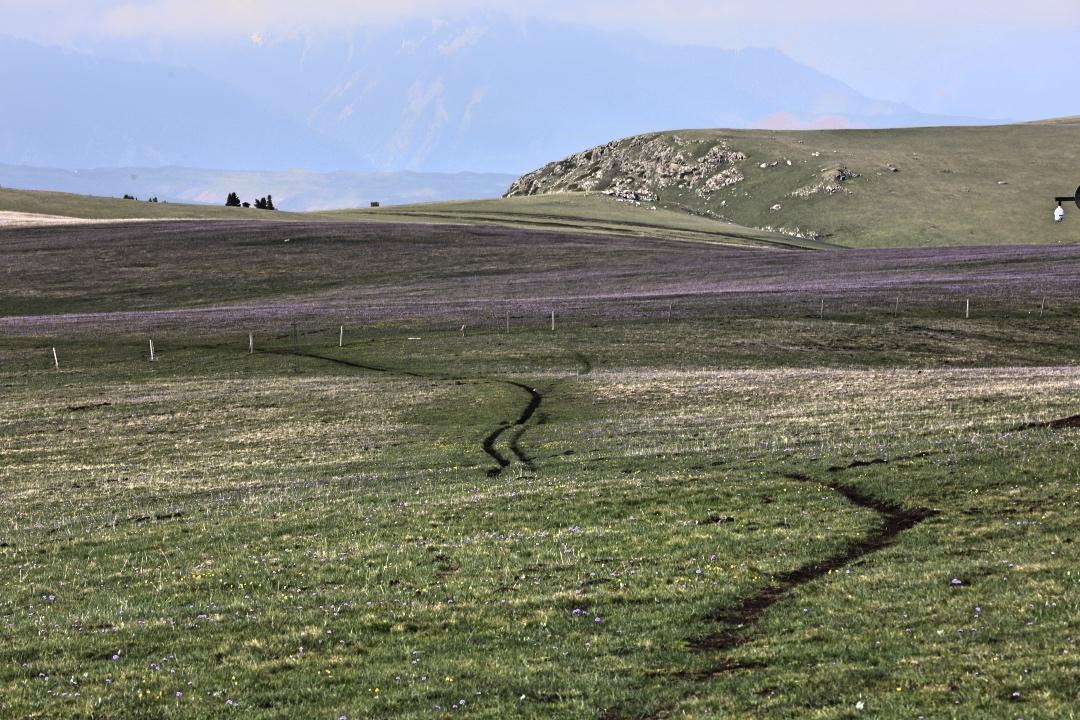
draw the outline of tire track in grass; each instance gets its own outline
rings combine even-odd
[[[489,477],[496,477],[513,463],[496,449],[495,444],[505,432],[513,428],[518,428],[511,437],[509,448],[516,460],[531,471],[535,471],[533,460],[522,451],[519,445],[520,439],[528,429],[527,424],[540,406],[544,398],[536,389],[515,381],[497,380],[489,380],[493,382],[497,382],[523,390],[531,396],[529,402],[518,418],[513,422],[501,424],[486,437],[482,444],[484,451],[497,463],[497,467],[491,468],[488,472]]]
[[[1080,415],[1074,415],[1072,416],[1048,421],[1036,422],[1030,422],[1015,428],[1015,431],[1019,431],[1031,429],[1052,429],[1054,430],[1080,428]]]
[[[527,425],[543,402],[544,396],[534,388],[519,382],[489,378],[480,378],[487,382],[503,384],[525,391],[530,397],[529,402],[515,421],[502,423],[484,438],[481,443],[481,448],[497,465],[487,471],[488,477],[497,477],[512,464],[512,460],[503,455],[496,447],[496,443],[504,433],[512,428],[518,428],[508,445],[516,460],[531,471],[535,471],[533,460],[522,451],[519,444],[521,438],[527,430]],[[304,357],[369,371],[432,380],[448,380],[446,376],[427,375],[420,373],[367,364],[321,354],[296,350],[267,350],[266,353]]]
[[[535,466],[532,458],[527,456],[521,451],[519,443],[522,437],[529,429],[528,423],[539,408],[545,398],[535,389],[520,383],[509,381],[513,385],[529,393],[531,397],[530,403],[516,422],[497,431],[493,435],[497,436],[510,427],[519,426],[512,436],[509,447],[517,459],[531,471],[535,471]],[[583,353],[576,351],[573,354],[574,358],[581,366],[577,374],[581,376],[590,374],[593,368],[591,361]],[[542,424],[546,421],[542,416],[536,424]],[[558,385],[563,380],[558,380],[552,386]]]
[[[877,498],[850,485],[835,481],[823,482],[802,473],[787,473],[785,477],[796,481],[821,484],[842,495],[853,505],[877,513],[880,518],[879,526],[827,558],[811,561],[795,569],[776,576],[770,584],[743,600],[736,606],[715,612],[709,619],[723,628],[691,643],[696,649],[716,653],[727,653],[751,641],[753,637],[752,632],[769,608],[792,595],[803,586],[815,581],[864,557],[892,545],[902,533],[913,528],[938,512],[926,508],[906,509],[896,504]],[[737,663],[721,661],[717,666],[701,674],[703,680],[744,666]]]
[[[527,425],[542,403],[544,398],[536,389],[517,382],[507,381],[509,383],[530,394],[530,401],[513,426],[518,428],[512,435],[509,445],[511,451],[519,461],[531,471],[536,471],[531,459],[522,452],[519,443],[521,438],[528,429]]]
[[[496,462],[497,466],[488,470],[487,475],[492,478],[496,477],[510,465],[510,461],[495,448],[495,444],[501,435],[511,426],[505,423],[496,428],[492,433],[485,437],[482,443],[482,448],[484,452]]]

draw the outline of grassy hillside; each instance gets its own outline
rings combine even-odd
[[[173,167],[140,167],[81,169],[76,171],[0,164],[0,186],[119,197],[129,193],[141,198],[153,196],[176,203],[218,204],[231,192],[237,192],[243,201],[272,193],[277,207],[295,212],[366,206],[374,199],[387,204],[430,202],[452,199],[494,197],[500,196],[515,178],[507,174],[387,172],[319,172],[304,170],[270,171],[244,171]]]
[[[320,718],[917,718],[1071,718],[1080,700],[1077,672],[1080,409],[1080,246],[774,252],[709,244],[480,226],[205,222],[10,229],[0,232],[0,531],[1,717]]]
[[[538,197],[431,203],[375,208],[351,209],[306,213],[267,212],[258,210],[218,206],[156,203],[62,193],[9,189],[0,189],[0,213],[5,211],[95,220],[176,219],[287,221],[416,224],[459,224],[500,226],[515,229],[537,229],[576,233],[652,237],[712,243],[775,247],[818,248],[829,247],[826,243],[743,227],[683,212],[619,202],[605,196],[578,194]]]
[[[1053,197],[1072,194],[1080,182],[1080,118],[1064,118],[1038,123],[992,127],[806,132],[697,130],[653,134],[617,141],[551,164],[518,180],[504,199],[441,203],[295,214],[196,205],[158,204],[64,194],[0,189],[0,210],[97,219],[247,219],[498,225],[512,227],[785,247],[913,247],[959,245],[1080,243],[1080,209],[1069,205],[1065,223],[1052,223]]]
[[[510,191],[514,195],[561,192],[605,191],[640,197],[658,196],[659,206],[708,214],[743,226],[797,231],[836,244],[861,247],[1080,242],[1080,210],[1071,205],[1065,223],[1052,223],[1053,197],[1072,194],[1080,182],[1080,118],[1067,118],[1041,123],[988,127],[955,127],[882,130],[792,132],[764,131],[698,130],[659,133],[620,140],[567,158],[521,178]]]
[[[748,228],[657,206],[653,203],[635,203],[623,202],[598,194],[571,193],[567,194],[424,204],[318,213],[324,217],[357,221],[482,224],[524,228],[593,233],[630,235],[710,242],[789,247],[820,248],[827,247],[827,243]]]
[[[5,188],[0,188],[0,211],[27,213],[96,220],[149,219],[217,219],[278,220],[295,218],[296,214],[219,206],[172,203],[158,203],[65,193]]]
[[[77,313],[158,311],[168,313],[190,308],[225,313],[281,319],[283,312],[383,319],[402,312],[440,316],[458,325],[489,323],[493,312],[501,319],[506,303],[532,305],[537,318],[555,309],[562,318],[651,307],[651,312],[692,312],[707,316],[748,312],[757,316],[818,311],[824,299],[829,315],[869,304],[892,308],[900,297],[903,307],[951,302],[955,310],[970,298],[977,316],[992,308],[1025,314],[1046,296],[1052,304],[1071,300],[1080,270],[1080,247],[851,250],[840,252],[772,251],[727,245],[482,225],[319,222],[235,222],[218,220],[7,229],[0,232],[0,317],[43,316]]]

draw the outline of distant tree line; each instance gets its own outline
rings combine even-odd
[[[126,193],[123,197],[124,200],[133,200],[137,201],[139,199],[134,196]],[[145,202],[155,203],[159,202],[158,198],[156,196],[149,198]]]
[[[254,200],[254,207],[258,209],[271,210],[276,210],[272,200],[272,195],[268,194],[267,196]],[[251,207],[250,203],[241,201],[237,193],[229,192],[225,205],[228,207]]]

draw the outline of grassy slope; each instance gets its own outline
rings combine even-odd
[[[603,197],[570,196],[439,203],[381,208],[302,213],[267,212],[259,210],[198,205],[152,203],[70,194],[0,188],[0,210],[97,220],[154,219],[182,219],[283,221],[287,220],[495,225],[513,228],[530,228],[581,233],[618,234],[677,239],[700,242],[763,246],[820,248],[828,245],[692,216],[682,212],[635,207]]]
[[[1080,242],[1080,210],[1071,205],[1066,223],[1055,225],[1051,218],[1054,196],[1072,195],[1080,181],[1080,120],[1073,118],[1043,123],[987,127],[950,127],[918,129],[792,132],[769,131],[691,130],[659,134],[713,142],[723,140],[749,157],[739,165],[747,180],[715,194],[708,202],[689,193],[668,189],[661,192],[664,203],[718,213],[738,224],[750,227],[796,227],[820,231],[830,243],[867,247]],[[815,195],[808,199],[788,197],[795,190],[816,183],[822,170],[843,165],[861,175],[846,184],[851,194]],[[776,167],[759,168],[761,163],[779,162]],[[899,168],[899,173],[887,170],[889,163]],[[777,203],[783,210],[770,210]]]
[[[499,300],[541,296],[559,297],[581,292],[581,277],[618,276],[624,280],[608,286],[629,293],[643,276],[677,285],[685,279],[674,268],[701,275],[695,261],[716,258],[708,245],[632,240],[618,235],[596,243],[596,236],[501,227],[328,222],[266,224],[211,221],[203,222],[78,226],[62,231],[51,228],[0,231],[6,261],[0,268],[0,317],[82,311],[139,310],[218,305],[245,301],[279,305],[286,297],[325,304],[346,302],[365,308],[391,299],[424,303],[482,293]],[[460,281],[467,280],[468,290],[464,293]],[[448,267],[460,275],[445,274]]]
[[[357,221],[488,224],[559,231],[611,233],[696,241],[790,247],[823,248],[826,244],[716,221],[681,211],[619,202],[601,195],[562,194],[460,202],[437,203],[319,213],[323,216]]]
[[[174,203],[155,203],[64,193],[0,188],[0,211],[7,211],[99,220],[148,219],[219,219],[278,220],[294,218],[296,213],[269,212],[252,209],[219,207],[215,206]]]
[[[657,322],[472,336],[427,332],[423,343],[361,335],[339,350],[329,335],[304,341],[301,350],[420,375],[371,372],[312,359],[247,353],[240,343],[163,339],[154,366],[122,343],[66,342],[62,371],[15,369],[28,348],[4,347],[1,450],[4,454],[0,566],[13,581],[0,594],[6,661],[0,669],[0,709],[7,715],[217,717],[231,700],[250,716],[431,717],[464,700],[477,717],[647,716],[666,710],[691,716],[846,717],[860,701],[879,717],[1004,716],[1020,692],[1026,714],[1064,718],[1078,698],[1071,638],[1080,619],[1073,539],[1077,533],[1077,431],[1012,431],[1029,420],[1059,418],[1075,412],[1076,369],[943,370],[932,353],[918,352],[919,368],[861,369],[850,340],[904,339],[905,327],[864,319],[755,325],[742,343],[740,372],[709,362],[705,346],[729,346],[737,323]],[[877,553],[791,591],[730,651],[695,650],[694,642],[728,629],[722,615],[790,571],[835,555],[875,531],[880,519],[827,487],[839,481],[904,508],[939,512]],[[481,440],[520,412],[528,396],[498,379],[521,381],[543,393],[542,416],[515,443],[529,458],[491,479]],[[802,347],[846,348],[853,366],[833,370],[784,368],[762,351],[805,325]],[[495,447],[511,459],[510,432]],[[690,336],[696,351],[670,352]],[[880,463],[834,472],[856,460]],[[1009,323],[983,323],[991,335]]]
[[[1051,306],[1072,302],[1080,264],[1079,248],[904,250],[851,250],[840,253],[784,251],[618,236],[603,236],[488,226],[323,222],[250,223],[218,221],[193,221],[0,230],[0,318],[82,312],[203,309],[240,304],[268,309],[260,326],[298,314],[398,319],[405,310],[429,317],[455,317],[470,324],[489,322],[492,311],[502,315],[506,302],[534,313],[556,310],[563,318],[663,312],[715,314],[755,312],[760,316],[784,315],[826,303],[830,315],[851,307],[894,305],[899,297],[904,308],[949,303],[958,309],[970,298],[976,315],[989,311],[1026,312],[1047,296]]]
[[[54,337],[34,321],[0,341],[0,571],[10,580],[0,592],[0,713],[5,717],[281,717],[673,717],[846,718],[865,712],[881,718],[1070,717],[1077,705],[1075,634],[1080,624],[1078,430],[1021,427],[1076,414],[1080,316],[1071,301],[1054,301],[1042,318],[1029,310],[1066,251],[1027,248],[1017,254],[954,251],[938,264],[919,253],[777,253],[637,240],[620,246],[562,235],[530,259],[526,274],[514,249],[542,237],[490,229],[414,228],[378,243],[348,225],[279,243],[286,227],[235,228],[211,223],[190,227],[189,235],[124,239],[143,271],[116,273],[109,293],[74,270],[84,250],[114,235],[113,227],[17,232],[19,277],[52,277],[51,311],[138,308],[163,276],[172,276],[171,306],[192,306],[245,282],[282,307],[309,294],[313,270],[337,256],[342,270],[313,277],[390,307],[385,315],[353,321],[339,350],[335,315],[322,304],[320,333],[256,335],[259,352],[247,354],[246,326],[227,316],[199,325],[176,321],[158,340],[159,361],[150,363],[131,319],[106,315],[76,333]],[[595,297],[584,316],[561,317],[556,333],[518,315],[509,334],[497,320],[461,336],[449,317],[415,318],[402,297],[445,302],[502,297],[492,290],[513,287],[523,302],[540,297],[553,276],[563,292]],[[903,306],[847,301],[826,316],[774,289],[820,277],[824,268],[870,277],[904,271],[918,288],[945,286]],[[725,282],[713,287],[715,306],[638,307],[638,295],[680,279],[689,291],[730,264],[733,279],[753,279],[746,304],[729,301]],[[871,495],[886,509],[937,511],[880,546],[833,569],[819,566],[864,546],[884,524],[881,512],[852,503],[837,487]],[[998,271],[1015,285],[970,320],[963,319],[954,295],[962,279],[976,288]],[[780,586],[778,600],[740,628],[730,613]],[[1054,281],[1055,299],[1076,297],[1071,263]],[[201,266],[170,258],[179,242],[211,257]],[[489,444],[508,464],[499,474],[484,447]],[[543,400],[519,427],[530,393]],[[59,345],[61,370],[50,368],[52,345]],[[24,296],[38,286],[23,280],[12,292]],[[288,354],[297,350],[355,364]],[[114,262],[98,247],[94,263]]]
[[[1066,223],[1051,222],[1052,197],[1071,194],[1080,180],[1080,119],[1068,118],[1040,123],[991,127],[809,132],[687,130],[675,134],[689,140],[724,141],[749,156],[740,166],[747,179],[704,200],[690,193],[665,188],[659,209],[620,203],[598,195],[565,194],[506,199],[336,211],[298,215],[180,204],[156,204],[61,194],[0,189],[0,209],[96,219],[149,218],[209,218],[294,219],[478,224],[661,237],[709,242],[806,247],[846,246],[887,247],[1080,242],[1079,210],[1070,206]],[[851,193],[817,194],[805,200],[789,196],[795,190],[819,182],[822,170],[843,166],[861,175],[844,184]],[[823,233],[825,242],[815,242],[750,228],[798,228]],[[723,216],[735,224],[724,223],[687,213],[686,209]]]

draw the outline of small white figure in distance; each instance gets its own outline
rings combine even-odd
[[[1059,204],[1054,211],[1054,221],[1058,223],[1062,222],[1064,218],[1065,213],[1063,207]]]

